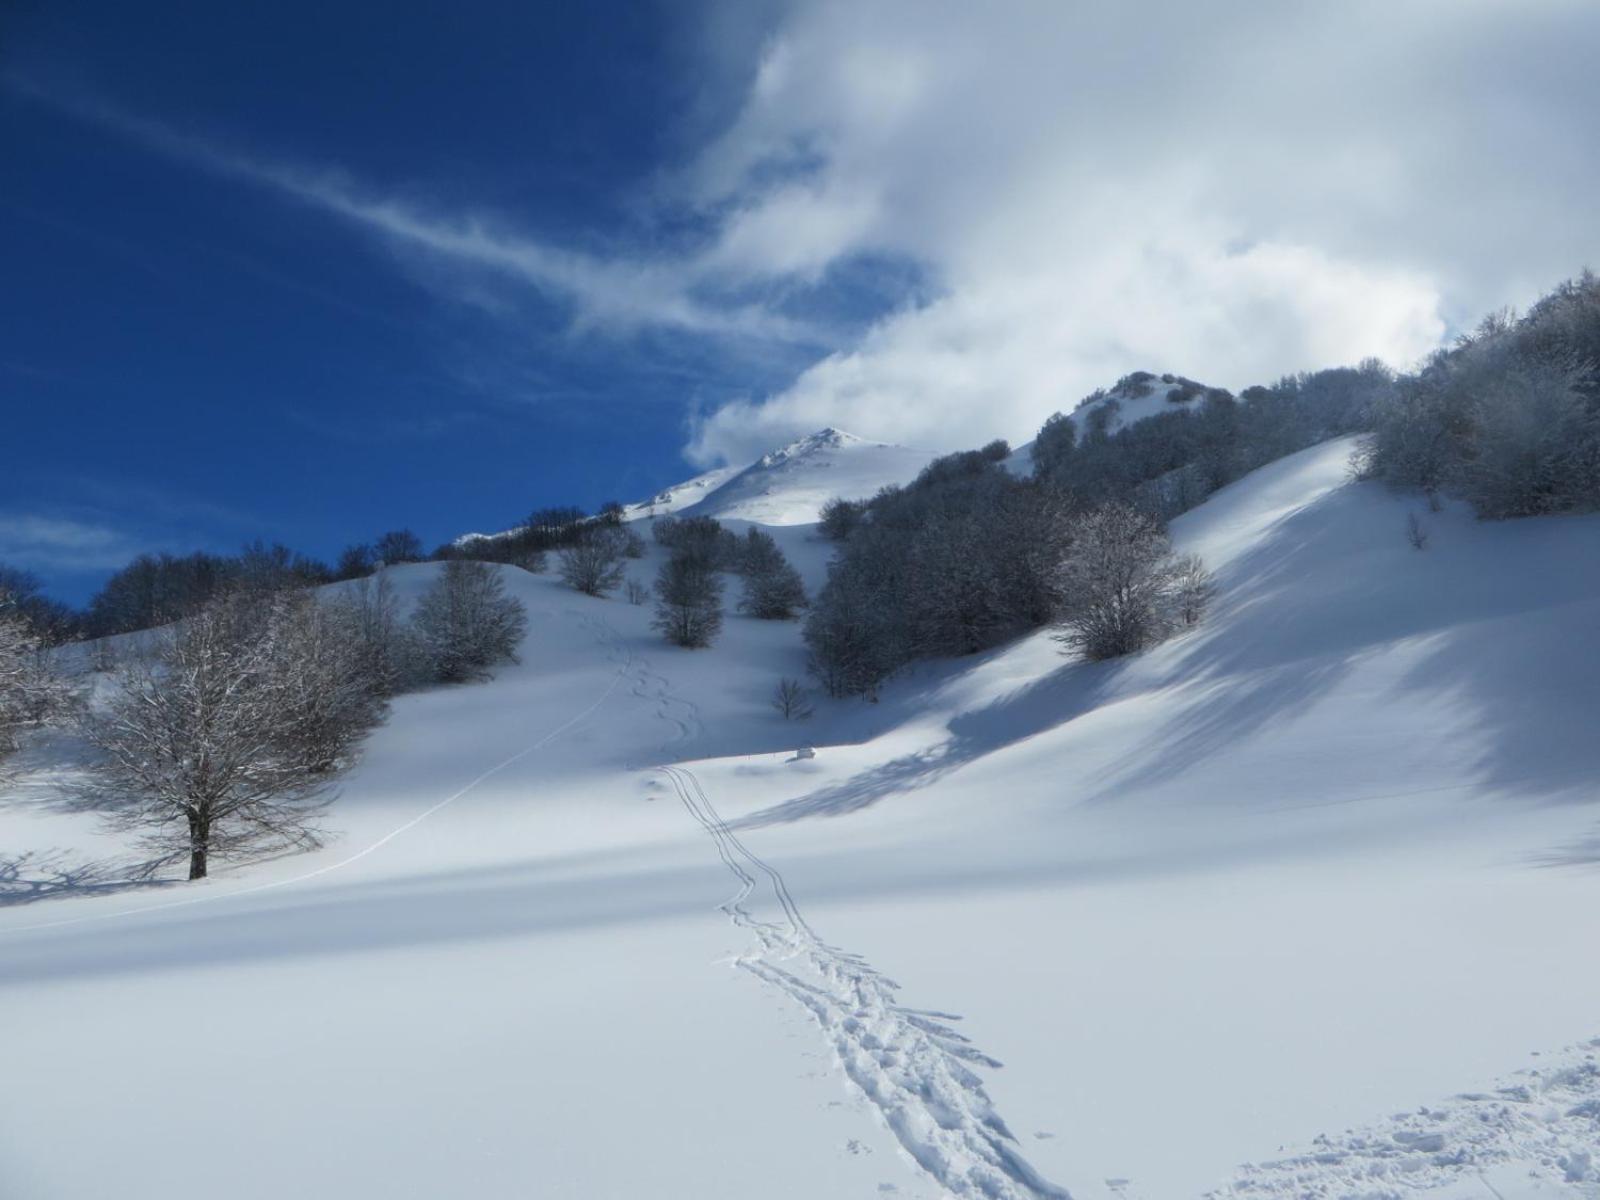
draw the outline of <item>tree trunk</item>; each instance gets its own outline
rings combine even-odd
[[[207,877],[207,859],[210,831],[210,818],[191,812],[188,817],[191,849],[189,873],[189,881]]]

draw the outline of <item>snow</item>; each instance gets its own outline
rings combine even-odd
[[[701,502],[744,469],[737,466],[723,466],[662,490],[650,499],[625,506],[626,519],[676,514]]]
[[[867,499],[885,486],[908,483],[931,459],[926,452],[890,444],[870,441],[831,427],[806,436],[747,465],[720,467],[665,489],[648,499],[623,506],[623,520],[644,521],[663,516],[710,516],[720,520],[786,527],[816,524],[823,506],[831,499]],[[466,533],[453,540],[455,546],[468,549],[472,542],[506,537],[515,529],[492,534]]]
[[[832,498],[856,500],[869,498],[884,486],[909,482],[928,463],[930,456],[925,452],[889,444],[869,441],[830,427],[778,449],[722,481],[704,497],[682,509],[685,515],[703,515],[783,527],[814,524],[824,504]]]
[[[1202,402],[1201,395],[1190,390],[1187,400],[1184,384],[1189,383],[1191,388],[1204,386],[1169,374],[1159,376],[1146,372],[1147,378],[1140,381],[1133,376],[1126,377],[1103,395],[1088,398],[1068,415],[1075,422],[1081,437],[1091,413],[1115,403],[1113,413],[1107,423],[1107,432],[1114,432],[1162,412],[1198,407]]]
[[[1202,395],[1192,390],[1200,384],[1168,374],[1161,377],[1146,371],[1143,381],[1129,375],[1103,394],[1097,393],[1083,401],[1067,416],[1075,425],[1080,438],[1087,430],[1088,418],[1098,410],[1112,408],[1106,423],[1106,432],[1113,433],[1166,411],[1197,410],[1203,403]],[[1033,449],[1035,444],[1031,441],[1013,449],[1000,464],[1005,470],[1018,477],[1029,477],[1034,473]]]
[[[785,723],[766,703],[776,679],[805,670],[797,626],[732,617],[714,650],[675,651],[650,633],[648,608],[578,596],[551,577],[502,568],[534,619],[521,661],[489,683],[402,696],[342,788],[329,845],[316,853],[224,870],[206,881],[0,906],[0,1027],[9,1032],[0,1105],[0,1197],[167,1196],[200,1182],[233,1196],[936,1197],[1410,1196],[1595,1197],[1600,1141],[1600,982],[1595,630],[1600,627],[1600,517],[1485,523],[1347,479],[1348,442],[1331,442],[1258,470],[1175,523],[1175,539],[1218,571],[1216,610],[1191,634],[1121,664],[1070,664],[1044,632],[974,659],[925,664],[889,685],[878,704],[819,700],[811,721]],[[881,455],[843,436],[758,462],[681,509],[770,524],[814,587],[829,551],[804,524],[832,483],[870,491],[913,472],[910,451]],[[67,800],[73,747],[60,737],[28,748],[21,783],[0,798],[0,858],[36,850],[83,862],[119,853]],[[411,596],[436,568],[390,569]],[[1431,533],[1420,553],[1404,537],[1412,511]],[[647,581],[661,553],[654,545],[628,571]]]

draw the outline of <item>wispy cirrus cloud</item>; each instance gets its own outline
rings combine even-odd
[[[146,548],[139,539],[111,525],[65,516],[23,511],[0,511],[0,562],[29,569],[46,570],[100,570],[120,566]]]
[[[689,335],[819,345],[828,339],[815,325],[790,317],[747,293],[733,295],[728,274],[703,255],[602,257],[560,247],[520,232],[485,214],[433,210],[414,200],[383,196],[339,169],[307,167],[250,155],[132,112],[83,91],[63,92],[13,72],[0,77],[10,90],[103,127],[174,160],[204,170],[264,187],[296,202],[344,220],[383,241],[399,254],[422,255],[431,269],[424,276],[437,286],[458,287],[461,297],[476,303],[484,298],[470,278],[480,272],[532,288],[547,299],[568,304],[576,330],[626,334],[665,329]],[[453,281],[449,269],[464,273]]]

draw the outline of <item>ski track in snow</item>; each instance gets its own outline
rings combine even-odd
[[[1027,1162],[985,1091],[976,1069],[1000,1067],[948,1024],[955,1016],[905,1007],[896,1000],[898,985],[861,958],[824,942],[804,919],[780,872],[752,852],[720,816],[695,774],[679,764],[655,767],[670,781],[681,804],[712,840],[720,859],[738,882],[738,892],[720,906],[736,926],[755,935],[755,948],[735,958],[735,965],[775,987],[809,1012],[832,1046],[839,1068],[875,1109],[908,1156],[950,1195],[998,1200],[1069,1196],[1066,1190],[1047,1181]],[[1319,1136],[1306,1151],[1280,1160],[1244,1165],[1229,1183],[1205,1194],[1204,1200],[1402,1200],[1460,1184],[1485,1200],[1507,1200],[1507,1193],[1524,1194],[1523,1184],[1600,1200],[1600,1045],[1600,1038],[1567,1051],[1490,1093],[1472,1093],[1334,1137]],[[596,622],[595,633],[610,645],[635,695],[674,729],[661,754],[670,760],[701,728],[695,705],[672,694],[668,680],[627,649],[609,626]],[[748,902],[760,891],[769,892],[782,917],[768,922],[753,915]]]
[[[1474,1184],[1485,1200],[1533,1190],[1600,1198],[1600,1038],[1550,1056],[1550,1062],[1519,1072],[1491,1093],[1463,1093],[1446,1102],[1339,1135],[1318,1137],[1305,1152],[1280,1160],[1244,1166],[1227,1186],[1207,1194],[1207,1200],[1399,1200],[1451,1185]]]
[[[909,1157],[947,1193],[963,1200],[1070,1200],[1068,1191],[1047,1181],[1026,1160],[986,1092],[976,1069],[1002,1066],[950,1026],[954,1015],[906,1007],[896,1000],[897,984],[859,957],[824,942],[806,921],[780,872],[747,848],[720,816],[695,775],[679,765],[655,766],[670,782],[684,808],[710,837],[719,857],[738,883],[737,893],[720,906],[736,927],[755,935],[754,947],[734,960],[735,965],[771,985],[807,1010],[825,1035],[845,1076],[868,1100]],[[673,726],[673,735],[662,748],[664,758],[697,734],[700,719],[693,703],[672,695],[668,681],[623,645],[610,628],[597,621],[595,629],[632,679],[632,695],[655,706],[655,715]],[[756,918],[747,904],[760,888],[770,893],[782,916],[777,922]]]

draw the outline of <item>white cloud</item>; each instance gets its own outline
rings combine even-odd
[[[387,241],[401,254],[425,256],[423,278],[474,304],[490,300],[476,282],[473,272],[491,272],[572,304],[576,328],[624,335],[647,327],[698,336],[817,343],[818,333],[804,325],[751,301],[722,303],[695,294],[713,272],[686,258],[596,257],[528,237],[482,214],[438,212],[414,201],[376,194],[339,171],[307,168],[246,155],[83,95],[61,95],[14,74],[3,78],[9,87],[111,128],[169,156],[208,170],[268,187],[296,201],[347,220]]]
[[[922,0],[796,0],[775,22],[732,119],[644,202],[674,207],[672,230],[702,222],[704,244],[667,250],[633,241],[611,256],[573,251],[480,214],[449,212],[328,172],[252,158],[93,102],[45,96],[177,158],[270,188],[384,240],[425,281],[470,304],[497,297],[485,280],[508,280],[566,302],[577,328],[604,334],[660,333],[642,352],[716,357],[720,384],[755,362],[770,379],[776,364],[834,347],[785,387],[697,417],[688,453],[699,462],[742,458],[825,424],[938,450],[1030,435],[1048,414],[1132,369],[1172,370],[1231,388],[1373,355],[1407,366],[1459,324],[1506,303],[1521,303],[1600,255],[1592,202],[1600,192],[1600,158],[1588,152],[1600,89],[1588,52],[1600,39],[1600,6],[1589,0],[1423,0],[1264,5],[1254,0],[1084,0],[1077,2]],[[883,262],[916,286],[901,308],[861,329],[851,289]],[[756,44],[747,20],[709,20],[726,42],[706,50],[715,75]],[[828,333],[786,315],[804,308]]]
[[[105,525],[64,517],[25,512],[0,513],[0,562],[30,568],[74,570],[92,570],[120,566],[139,552],[140,547],[121,532]]]
[[[1252,3],[966,4],[901,0],[866,5],[833,1],[796,6],[770,43],[738,119],[703,153],[691,178],[699,201],[733,210],[713,257],[754,274],[798,272],[813,278],[854,255],[898,255],[923,265],[938,298],[882,319],[857,345],[824,358],[781,393],[732,404],[696,423],[690,455],[702,462],[741,457],[823,424],[935,448],[976,444],[996,434],[1025,439],[1045,416],[1132,368],[1171,370],[1232,387],[1374,354],[1404,366],[1439,343],[1450,323],[1533,294],[1581,266],[1600,246],[1590,214],[1600,187],[1600,162],[1583,152],[1600,91],[1584,50],[1600,37],[1600,8],[1567,0],[1265,6]]]

